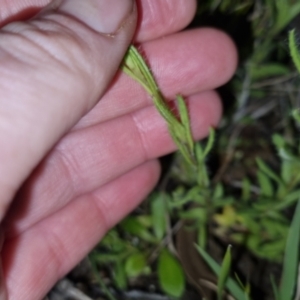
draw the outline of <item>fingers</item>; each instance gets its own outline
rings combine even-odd
[[[46,6],[51,0],[13,0],[9,1],[5,0],[0,0],[0,8],[1,6],[0,15],[0,26],[2,26],[10,22],[18,21],[23,20],[29,19],[29,18],[34,16],[41,8]]]
[[[4,214],[10,201],[19,186],[30,173],[36,165],[60,137],[94,106],[97,101],[103,94],[119,66],[134,33],[136,17],[136,10],[132,0],[95,1],[67,0],[59,0],[54,2],[33,19],[27,22],[12,23],[2,28],[0,35],[0,136],[6,137],[0,141],[0,158],[1,162],[0,173],[0,220]],[[114,11],[117,5],[119,10]],[[109,19],[106,15],[112,15]]]
[[[235,71],[237,63],[237,53],[234,45],[232,41],[227,35],[220,31],[209,28],[204,28],[173,34],[165,38],[141,44],[141,50],[145,55],[150,66],[165,96],[170,99],[174,99],[177,94],[190,95],[203,91],[216,88],[226,82],[231,78]],[[92,111],[87,114],[74,128],[81,128],[99,123],[112,118],[123,115],[152,104],[152,100],[138,84],[124,74],[119,74],[110,89]]]
[[[135,37],[135,41],[140,42],[156,38],[176,32],[186,27],[192,19],[196,10],[196,1],[194,0],[145,0],[136,0],[139,18],[138,25]],[[27,18],[31,17],[43,7],[47,5],[51,0],[14,0],[10,1],[4,0],[0,0],[0,26],[12,21],[29,19]]]
[[[21,235],[5,243],[3,251],[4,271],[10,300],[40,300],[55,283],[60,278],[64,275],[94,247],[98,241],[102,238],[106,231],[114,225],[134,208],[150,191],[156,183],[159,175],[159,164],[155,161],[151,161],[139,167],[88,195],[83,196],[73,201],[60,211],[39,223]]]
[[[153,39],[173,33],[178,31],[184,28],[191,22],[194,15],[196,11],[196,0],[160,0],[156,1],[150,0],[138,0],[137,2],[139,9],[139,19],[137,31],[135,38],[135,41],[142,42]]]
[[[145,162],[173,151],[175,147],[169,135],[165,122],[153,106],[149,106],[144,109],[131,114],[86,129],[73,132],[60,143],[52,154],[38,168],[30,179],[21,190],[14,202],[4,223],[7,230],[7,235],[11,236],[19,234],[43,218],[55,212],[67,204],[72,198],[92,191],[104,184],[125,173],[131,169]],[[203,137],[208,133],[208,128],[217,124],[221,114],[221,107],[218,95],[213,92],[207,92],[189,97],[188,105],[190,112],[195,139]]]

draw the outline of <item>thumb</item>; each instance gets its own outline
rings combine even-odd
[[[136,8],[133,0],[55,0],[42,10],[38,15],[26,22],[16,22],[8,24],[0,30],[0,185],[0,220],[2,219],[13,196],[19,187],[32,170],[63,134],[96,104],[97,100],[101,97],[118,68],[133,35],[136,22]]]

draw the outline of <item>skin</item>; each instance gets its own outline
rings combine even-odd
[[[171,100],[179,92],[187,98],[195,140],[206,136],[209,126],[217,126],[222,110],[219,96],[212,90],[228,81],[234,72],[237,61],[236,50],[230,38],[223,33],[214,29],[206,28],[177,32],[184,28],[194,16],[196,5],[194,0],[158,0],[137,0],[137,8],[129,17],[131,21],[120,31],[111,46],[103,37],[97,36],[96,42],[88,50],[85,45],[95,41],[95,32],[80,28],[75,21],[67,26],[72,33],[80,31],[84,35],[73,34],[71,39],[48,35],[42,40],[50,50],[61,55],[59,61],[47,56],[48,51],[38,50],[32,61],[30,44],[18,40],[12,31],[22,29],[25,23],[11,26],[12,21],[28,19],[49,2],[45,0],[0,0],[0,25],[11,23],[9,27],[0,33],[0,117],[0,189],[0,215],[2,219],[2,230],[5,236],[2,252],[3,272],[2,291],[6,285],[7,296],[0,299],[27,300],[40,300],[55,283],[70,270],[89,252],[108,230],[122,219],[140,203],[154,187],[159,177],[160,169],[157,158],[175,150],[165,124],[153,106],[151,100],[141,88],[124,74],[115,74],[119,63],[107,54],[113,52],[120,61],[134,33],[134,41],[139,43],[164,94]],[[75,50],[73,57],[63,55],[62,46]],[[37,22],[37,32],[44,21],[41,17]],[[94,63],[86,66],[88,56]],[[37,84],[32,84],[32,76],[37,79]],[[69,82],[60,78],[73,78]]]

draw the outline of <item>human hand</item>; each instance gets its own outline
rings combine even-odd
[[[99,34],[90,28],[92,20],[101,19],[99,9],[88,9],[88,26],[73,19],[54,12],[45,13],[25,23],[12,23],[0,31],[0,86],[1,96],[0,115],[0,162],[1,216],[5,238],[2,254],[4,273],[2,282],[7,286],[8,300],[40,300],[56,281],[64,275],[85,256],[106,232],[142,201],[155,185],[159,175],[159,166],[156,158],[175,149],[164,121],[152,105],[151,100],[140,87],[124,74],[118,74],[109,85],[131,40],[135,28],[136,10],[131,9],[129,0],[109,0],[120,15],[126,16],[126,22],[119,21],[113,30],[123,24],[114,37]],[[206,136],[209,126],[217,125],[221,112],[220,100],[212,89],[228,81],[234,71],[236,63],[236,53],[233,45],[226,35],[213,29],[200,29],[178,33],[192,19],[195,9],[195,0],[137,0],[139,15],[138,27],[134,41],[139,42],[166,97],[171,99],[178,93],[182,93],[188,100],[195,139]],[[1,24],[24,18],[46,4],[48,0],[9,1],[0,0],[1,11],[0,20]],[[85,7],[97,2],[90,0],[73,0],[71,8],[65,8],[65,12],[84,18]],[[104,20],[110,23],[112,15],[107,13]],[[104,1],[98,0],[99,6]]]

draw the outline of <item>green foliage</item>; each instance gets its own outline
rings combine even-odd
[[[167,211],[165,195],[162,193],[154,193],[151,198],[151,213],[154,233],[157,239],[161,240],[165,234],[167,225],[166,222],[166,217],[168,213]]]
[[[164,98],[150,70],[147,66],[142,57],[134,46],[130,46],[123,63],[122,70],[131,77],[141,84],[152,98],[156,108],[168,124],[169,132],[178,148],[186,160],[191,164],[195,164],[195,151],[190,126],[189,114],[183,97],[179,95],[177,97],[177,101],[180,119],[178,120],[175,114],[172,112]]]
[[[279,291],[279,299],[286,300],[290,300],[294,299],[293,296],[295,291],[295,287],[297,282],[299,261],[300,239],[300,201],[299,199],[294,215],[293,220],[290,227],[289,231],[285,250],[285,254],[283,264],[283,271],[281,283]]]
[[[277,33],[286,27],[291,21],[293,19],[300,13],[300,3],[291,4],[291,2],[286,0],[275,0],[276,14],[274,30],[275,35]]]
[[[147,265],[147,263],[145,255],[142,253],[134,253],[126,259],[125,266],[125,271],[128,277],[136,277],[142,274],[145,269]]]
[[[250,72],[252,80],[255,81],[261,80],[267,78],[284,75],[286,75],[290,73],[290,69],[287,67],[281,64],[275,63],[270,63],[272,64],[267,64],[263,65],[253,68],[250,69]]]
[[[127,275],[125,271],[124,265],[122,261],[123,260],[117,260],[114,266],[112,277],[113,275],[114,282],[118,288],[122,290],[126,290],[128,286],[127,285]]]
[[[217,136],[214,129],[210,130],[209,137],[205,142],[195,143],[192,137],[189,114],[185,101],[180,94],[175,99],[177,111],[171,110],[160,90],[153,75],[136,48],[131,46],[124,60],[122,70],[142,85],[151,97],[156,108],[167,123],[170,134],[179,150],[170,169],[157,190],[149,198],[144,206],[126,219],[106,236],[93,256],[95,263],[109,268],[115,285],[121,289],[127,289],[131,279],[151,272],[158,275],[159,286],[167,294],[177,298],[184,293],[185,287],[184,273],[177,259],[165,249],[166,243],[172,246],[173,224],[189,223],[189,229],[195,231],[200,247],[196,248],[218,277],[218,294],[219,300],[225,290],[238,300],[250,299],[250,284],[244,285],[238,277],[234,279],[230,278],[231,252],[228,247],[221,268],[204,250],[210,237],[219,238],[233,244],[242,245],[257,257],[280,263],[284,260],[284,268],[281,287],[277,287],[275,279],[271,277],[275,300],[290,300],[295,286],[299,256],[299,203],[291,226],[285,212],[291,212],[300,197],[300,142],[293,134],[291,128],[300,128],[300,110],[292,107],[290,116],[284,117],[282,123],[292,125],[272,135],[273,148],[277,153],[276,162],[271,164],[257,154],[255,167],[251,166],[253,172],[242,177],[237,187],[229,186],[225,179],[224,183],[206,166],[213,153],[223,152],[215,141],[224,139],[226,147],[232,142],[228,137],[234,127],[243,127],[256,123],[256,119],[247,115],[247,104],[251,95],[269,95],[267,91],[254,89],[254,85],[265,84],[270,80],[291,76],[291,68],[287,62],[285,39],[280,35],[288,24],[300,11],[299,2],[292,0],[234,0],[207,0],[202,6],[202,10],[208,10],[211,14],[217,11],[237,15],[247,13],[251,22],[254,39],[253,51],[238,71],[233,85],[237,103],[233,117],[224,119]],[[294,30],[289,33],[290,53],[296,67],[300,73],[300,56]],[[247,161],[247,157],[243,157],[243,162]]]
[[[154,243],[156,242],[156,238],[154,236],[147,227],[143,226],[142,222],[137,218],[135,217],[127,217],[121,224],[123,230],[130,234],[138,237],[145,241],[152,243]]]
[[[300,54],[298,50],[297,45],[295,34],[295,29],[289,32],[289,48],[291,56],[296,67],[299,73],[300,73]]]
[[[180,264],[174,256],[167,250],[163,250],[160,255],[158,261],[158,276],[161,288],[166,293],[171,296],[178,298],[182,295],[185,289],[185,278],[183,270]]]
[[[200,3],[203,5],[199,5],[199,12],[203,11],[208,10],[212,12],[218,9],[222,12],[229,13],[239,14],[244,13],[249,10],[250,10],[253,5],[254,1],[252,0],[207,0],[209,1],[204,1]]]
[[[283,269],[280,288],[278,288],[273,277],[270,278],[274,294],[275,300],[293,300],[298,277],[298,272],[300,249],[300,199],[297,204],[297,205],[291,225],[288,232],[288,238],[285,247],[285,252],[283,264]],[[223,259],[221,268],[208,253],[200,247],[196,245],[197,250],[209,266],[218,277],[218,290],[217,288],[218,299],[222,299],[224,288],[226,286],[228,290],[235,299],[238,300],[250,299],[250,287],[247,283],[246,287],[241,283],[240,279],[237,277],[236,281],[231,278],[229,273],[231,265],[231,255],[230,250],[231,246],[228,246],[226,253]]]
[[[219,278],[219,282],[224,282],[227,288],[230,292],[232,296],[239,300],[241,300],[248,299],[247,292],[246,290],[242,290],[244,289],[238,285],[232,278],[228,278],[231,262],[230,255],[227,253],[230,253],[230,247],[228,248],[225,256],[225,260],[223,261],[223,265],[221,268],[218,264],[205,250],[198,246],[196,246],[197,249],[200,254],[213,271]],[[218,294],[222,294],[223,290],[218,290]],[[223,287],[221,284],[217,286],[219,289]],[[221,275],[222,270],[223,274]]]
[[[229,275],[231,264],[231,252],[230,250],[231,246],[229,245],[227,249],[226,253],[224,257],[220,272],[218,275],[218,287],[217,292],[218,296],[218,300],[222,300],[223,296],[224,289]]]

